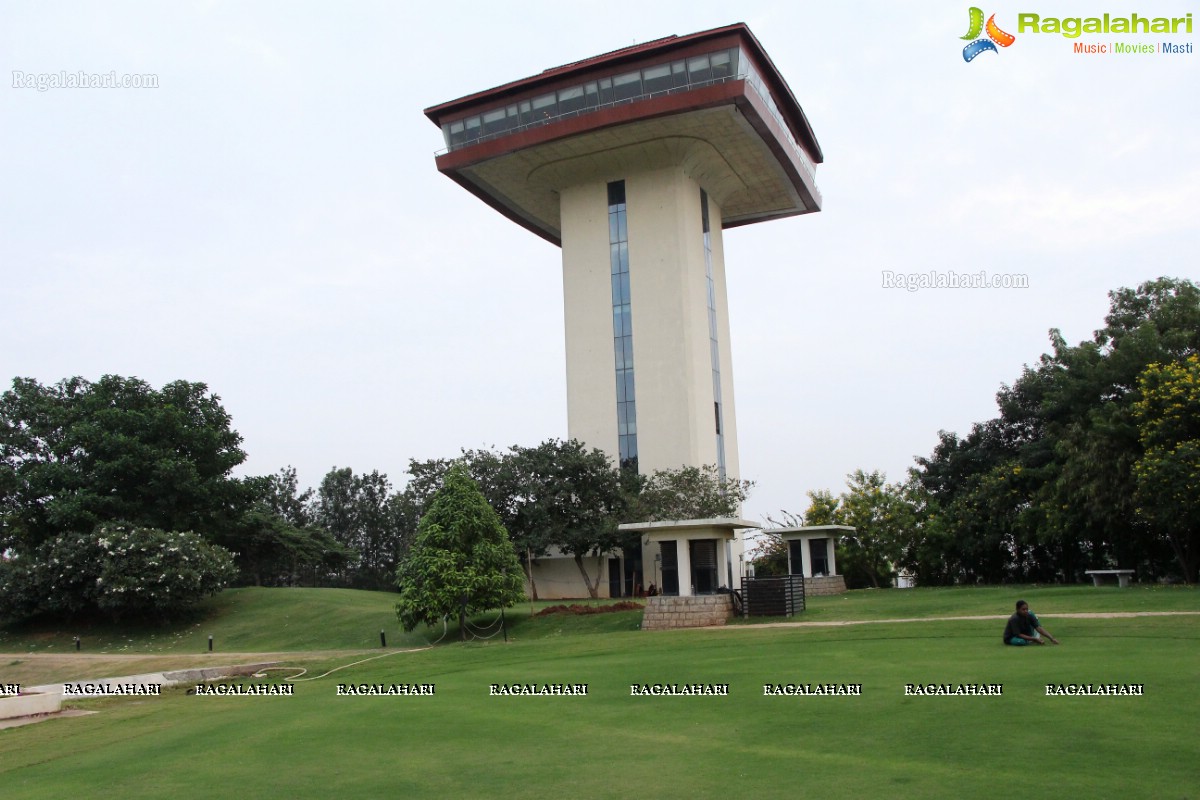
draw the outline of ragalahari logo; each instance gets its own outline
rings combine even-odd
[[[995,14],[988,18],[985,26],[983,10],[972,6],[969,10],[970,24],[968,32],[960,39],[973,40],[963,48],[963,57],[966,62],[970,62],[977,56],[986,51],[998,52],[996,45],[1003,47],[1009,47],[1015,41],[1015,37],[999,28],[995,22]],[[987,34],[987,38],[980,38],[983,31]]]

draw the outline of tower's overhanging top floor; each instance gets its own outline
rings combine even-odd
[[[818,211],[822,200],[815,184],[815,165],[824,161],[814,133],[792,92],[748,27],[741,23],[684,36],[671,36],[551,69],[534,76],[428,108],[424,113],[443,130],[446,147],[437,157],[438,169],[511,219],[555,244],[561,244],[558,194],[562,187],[591,180],[616,180],[635,170],[672,165],[684,167],[720,205],[724,227]]]

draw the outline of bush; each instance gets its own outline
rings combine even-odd
[[[208,543],[192,532],[173,532],[115,524],[104,524],[89,536],[71,534],[58,536],[42,544],[28,564],[19,559],[8,562],[0,572],[0,601],[23,616],[38,612],[65,613],[96,611],[113,618],[128,616],[168,618],[185,611],[205,597],[219,592],[236,574],[232,553]]]
[[[39,606],[39,594],[32,570],[19,559],[9,559],[0,553],[0,620],[5,622],[25,618],[36,612]]]

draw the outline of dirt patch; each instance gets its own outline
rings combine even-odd
[[[624,601],[613,604],[593,606],[576,604],[550,606],[536,613],[538,617],[557,614],[576,615],[587,615],[608,613],[624,611],[643,610],[645,605],[630,601]]]

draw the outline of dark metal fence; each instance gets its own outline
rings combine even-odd
[[[805,610],[805,589],[803,575],[788,575],[777,577],[744,577],[742,581],[741,598],[742,613],[744,617],[759,616],[791,616],[798,612]]]

